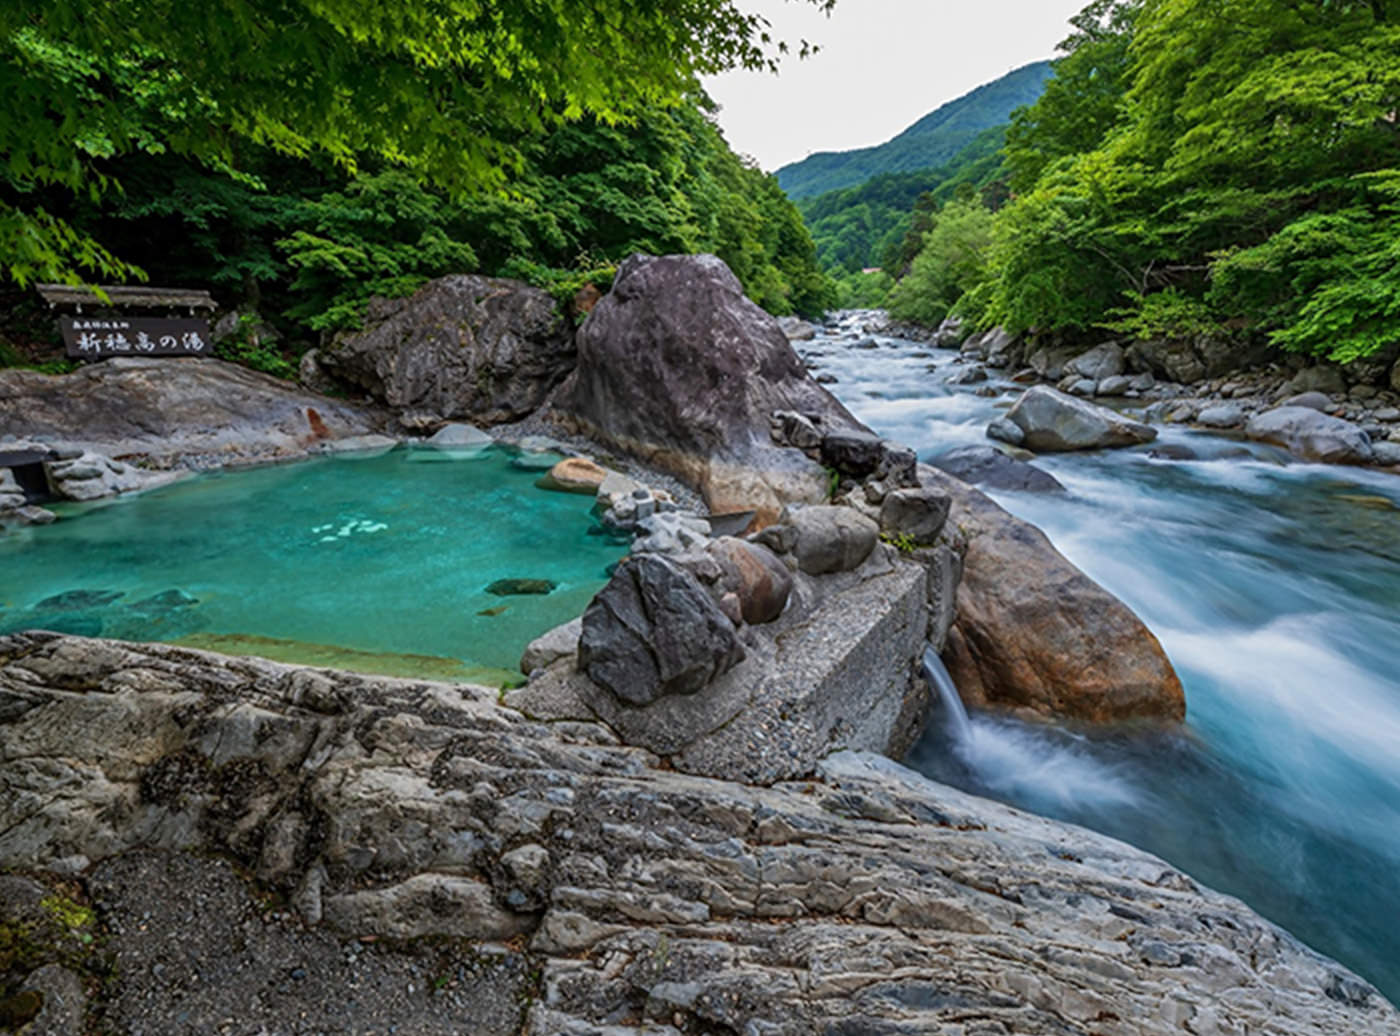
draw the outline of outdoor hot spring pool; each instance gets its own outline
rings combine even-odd
[[[627,547],[590,532],[592,497],[536,489],[541,472],[508,449],[492,447],[474,454],[402,448],[377,456],[325,458],[288,465],[202,475],[155,491],[98,505],[59,505],[59,523],[0,537],[0,633],[35,628],[85,635],[151,641],[385,674],[501,683],[516,673],[521,651],[535,636],[580,614]],[[506,579],[555,583],[548,594],[491,593],[487,588]]]

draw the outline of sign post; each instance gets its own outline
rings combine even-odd
[[[106,317],[62,316],[58,321],[68,357],[95,360],[115,356],[149,356],[156,357],[212,355],[208,323],[205,319],[190,318]]]

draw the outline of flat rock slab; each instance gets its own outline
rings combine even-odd
[[[80,870],[102,911],[117,922],[121,962],[99,994],[126,1031],[179,1032],[182,1005],[201,1032],[215,1032],[232,1011],[237,1031],[308,1029],[345,1032],[346,1001],[356,1002],[356,1022],[401,1010],[400,1031],[497,1031],[488,990],[516,988],[508,959],[485,978],[419,965],[367,943],[413,918],[451,949],[509,921],[535,976],[514,1022],[525,1034],[752,1032],[767,1036],[929,1032],[1173,1036],[1186,1032],[1400,1036],[1400,1015],[1367,984],[1230,899],[1207,890],[1160,859],[1082,829],[1033,816],[929,782],[878,757],[844,754],[825,761],[815,780],[763,788],[678,774],[594,724],[537,724],[498,706],[488,689],[367,678],[173,649],[34,634],[0,638],[0,867]],[[232,858],[291,903],[307,933],[273,931],[210,855]],[[476,885],[475,905],[401,915],[405,887],[461,888]],[[328,906],[355,896],[354,928],[334,928]],[[422,994],[417,977],[462,983],[448,996]]]
[[[372,411],[302,390],[287,382],[212,358],[147,359],[122,357],[88,365],[66,375],[52,376],[21,370],[0,370],[0,438],[39,436],[88,448],[111,457],[144,455],[167,467],[186,462],[202,466],[302,456],[326,441],[375,433],[379,417]]]

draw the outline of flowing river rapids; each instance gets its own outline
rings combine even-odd
[[[1200,460],[1155,460],[1151,448],[1042,456],[1034,462],[1064,484],[1068,493],[990,493],[1003,507],[1043,528],[1061,552],[1133,608],[1161,640],[1187,689],[1188,719],[1181,732],[1089,733],[975,713],[965,722],[946,703],[906,762],[935,779],[1104,832],[1163,856],[1201,881],[1231,894],[1374,982],[1393,1002],[1400,1003],[1400,479],[1389,474],[1292,462],[1280,451],[1215,435],[1167,426],[1158,442],[1188,445]],[[1020,389],[992,373],[993,398],[947,381],[963,370],[955,351],[863,333],[860,315],[846,315],[841,325],[797,346],[814,372],[838,378],[830,387],[856,416],[881,434],[914,447],[924,461],[961,444],[986,444],[985,425],[1013,402]]]

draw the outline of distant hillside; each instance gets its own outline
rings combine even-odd
[[[1011,111],[1037,101],[1052,70],[1049,61],[1027,65],[938,108],[883,145],[851,151],[819,153],[778,170],[779,185],[796,200],[862,184],[879,174],[907,172],[945,166],[985,130],[1008,123]]]
[[[879,174],[858,186],[832,191],[799,201],[797,206],[812,235],[822,267],[829,272],[840,275],[887,263],[899,267],[898,252],[915,221],[915,205],[927,191],[934,202],[945,202],[963,182],[979,188],[999,174],[1005,126],[998,126],[981,132],[944,166],[904,172]]]

